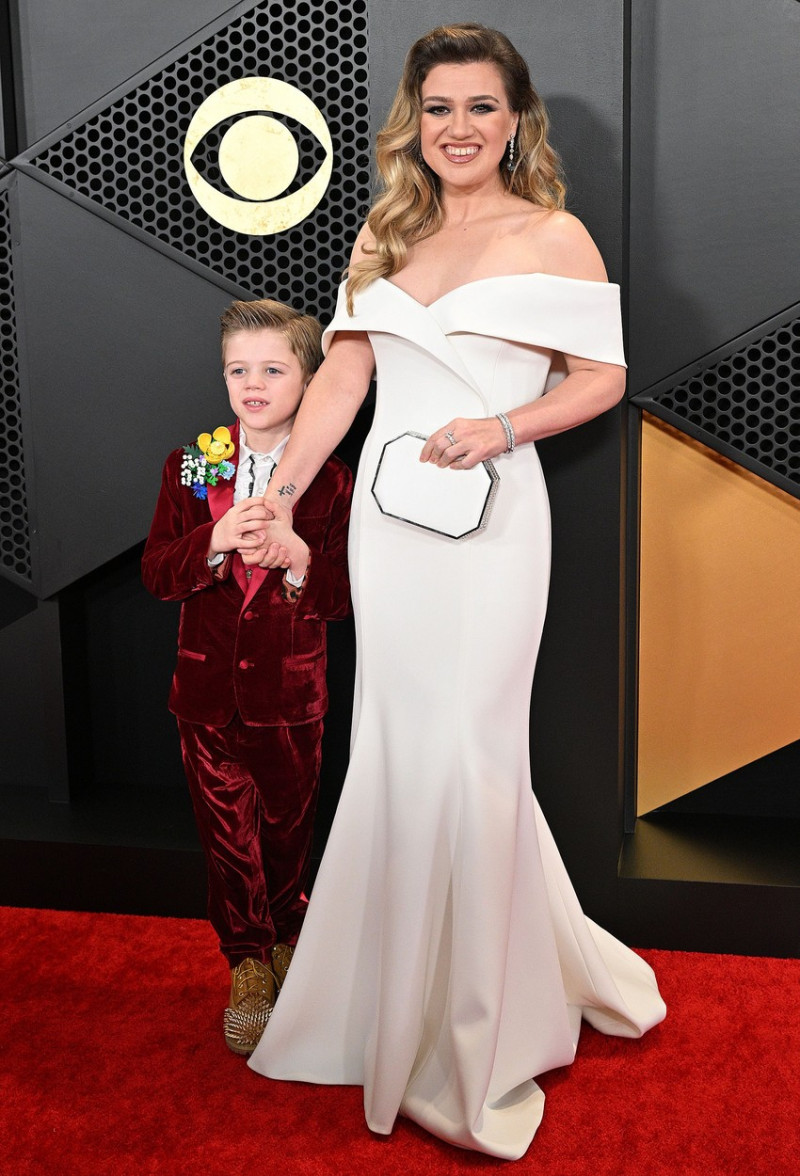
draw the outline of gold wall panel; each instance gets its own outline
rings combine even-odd
[[[638,813],[644,814],[800,738],[800,501],[645,413],[642,435],[638,773]]]

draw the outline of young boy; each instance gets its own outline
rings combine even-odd
[[[256,1047],[284,978],[305,912],[305,894],[319,777],[322,719],[327,706],[325,622],[349,612],[346,548],[352,478],[345,464],[332,457],[298,503],[294,524],[298,534],[270,552],[280,568],[245,567],[241,554],[263,547],[270,519],[261,497],[285,446],[304,391],[321,359],[318,321],[271,300],[232,303],[221,317],[223,371],[236,424],[200,435],[196,445],[174,451],[166,461],[160,493],[143,558],[144,585],[159,599],[182,601],[177,664],[168,705],[177,718],[185,770],[208,867],[209,917],[231,970],[230,1002],[224,1016],[225,1041],[235,1053],[247,1055]]]

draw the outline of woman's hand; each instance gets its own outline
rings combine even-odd
[[[456,418],[430,435],[421,452],[420,461],[430,463],[443,468],[448,466],[455,470],[472,468],[481,462],[505,452],[507,448],[506,434],[500,420],[495,417],[476,419]]]
[[[270,520],[276,520],[293,528],[293,519],[291,498],[280,494],[280,490],[269,486],[263,498],[263,504]]]
[[[276,519],[267,524],[266,545],[258,565],[263,568],[287,568],[297,579],[301,579],[306,573],[309,561],[309,547],[294,531],[290,523]]]

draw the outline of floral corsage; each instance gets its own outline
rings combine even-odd
[[[235,465],[228,460],[236,450],[227,427],[216,428],[213,434],[201,433],[194,445],[185,445],[180,474],[181,484],[191,488],[193,495],[197,498],[203,500],[207,499],[207,485],[216,486],[219,479],[230,480],[235,472]]]

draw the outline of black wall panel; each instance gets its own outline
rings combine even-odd
[[[26,580],[38,594],[48,596],[144,538],[163,453],[226,418],[216,353],[217,317],[231,295],[277,297],[329,317],[342,269],[369,194],[366,22],[364,0],[328,0],[316,21],[309,2],[237,4],[199,32],[181,5],[191,35],[101,100],[13,160],[17,174],[0,197],[0,245],[10,260],[16,304],[19,396],[25,417],[26,488],[22,498],[29,520],[16,519],[19,532],[30,524],[31,565]],[[197,109],[220,90],[265,75],[306,95],[334,139],[332,176],[311,216],[268,232],[231,229],[201,207],[190,184],[183,144]],[[235,95],[226,118],[198,144],[191,158],[209,184],[240,209],[249,202],[226,190],[218,158],[223,135],[261,96],[240,108]],[[278,107],[285,129],[299,147],[300,163],[290,195],[320,170],[325,145],[296,117]],[[62,466],[54,455],[85,449],[87,421],[106,417],[122,443],[96,448],[91,461]],[[19,9],[22,23],[49,45],[53,30],[37,4]],[[158,404],[159,443],[137,450],[126,441],[154,428],[153,404]],[[19,48],[14,73],[24,77],[37,53]],[[114,496],[112,486],[152,486],[150,493]],[[19,576],[17,551],[0,561],[6,574]],[[91,502],[95,525],[90,533],[80,523]],[[11,330],[3,335],[3,362],[11,358]],[[64,373],[54,402],[52,364]]]
[[[51,132],[229,8],[225,0],[193,0],[189,3],[167,3],[159,0],[51,0],[9,0],[16,53],[19,133],[20,151]]]
[[[800,4],[777,0],[635,0],[632,5],[631,104],[630,336],[631,392],[639,392],[797,302],[800,265],[800,153],[797,149],[798,65],[800,58]]]
[[[30,429],[28,437],[29,483],[34,506],[36,591],[48,597],[138,542],[148,529],[166,451],[192,440],[201,421],[213,428],[229,416],[217,340],[218,316],[231,298],[217,287],[24,175],[19,177],[21,238],[19,295],[26,310],[19,329]]]
[[[343,267],[369,195],[369,152],[365,0],[325,0],[324,19],[312,19],[316,10],[309,2],[260,3],[242,3],[55,133],[25,153],[18,163],[24,170],[201,273],[211,271],[224,288],[300,302],[312,313],[330,316]],[[260,111],[264,96],[237,91],[261,76],[290,86],[315,105],[333,141],[331,180],[313,214],[267,232],[231,229],[201,207],[188,175],[183,146],[199,109],[227,86],[235,90],[225,99],[226,115],[202,137],[189,156],[205,182],[238,210],[262,211],[259,201],[232,191],[224,180],[219,158],[222,139],[244,115]],[[268,108],[294,139],[299,155],[299,171],[285,192],[292,196],[321,170],[327,150],[300,114],[271,104]]]
[[[9,17],[7,5],[0,3],[0,176],[4,169],[3,161],[16,152],[12,145],[16,140],[16,130],[14,118],[13,99],[11,37]]]
[[[10,579],[19,584],[30,586],[33,574],[25,454],[26,419],[20,381],[18,303],[17,298],[18,274],[14,258],[14,242],[19,233],[16,215],[16,177],[12,174],[4,179],[0,176],[0,375],[2,379],[1,403],[4,441],[4,460],[0,469],[0,567]]]
[[[62,695],[62,655],[58,604],[38,601],[28,593],[0,579],[0,664],[3,668],[2,717],[2,772],[0,784],[18,787],[45,787],[50,801],[63,802],[69,798],[69,789],[64,702]]]
[[[61,612],[69,762],[74,798],[105,796],[110,800],[126,792],[131,795],[185,787],[175,721],[165,705],[174,667],[179,604],[156,600],[143,590],[140,580],[141,543],[58,595]]]

